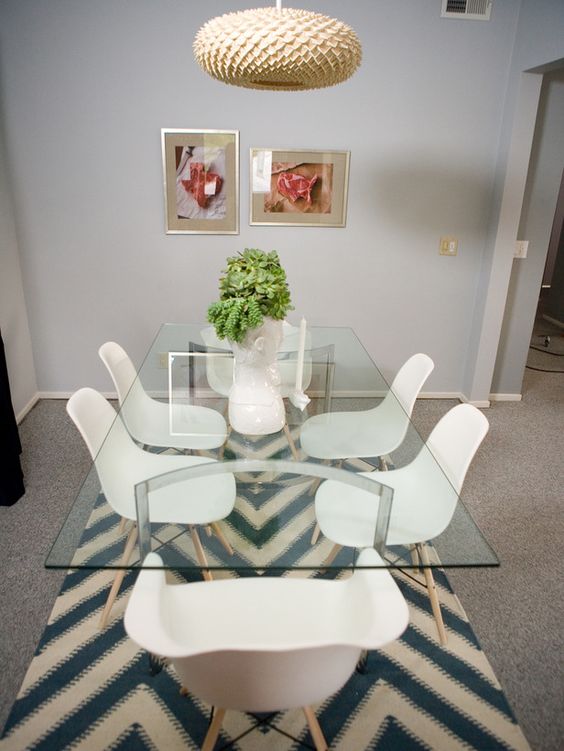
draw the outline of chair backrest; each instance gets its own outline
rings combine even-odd
[[[122,405],[136,379],[136,371],[134,366],[124,349],[114,341],[109,341],[100,346],[98,353],[103,362],[110,374],[117,392],[119,403]]]
[[[72,395],[67,404],[67,411],[81,434],[94,461],[103,491],[107,501],[118,513],[129,518],[135,518],[135,512],[133,469],[138,463],[138,455],[140,450],[132,441],[123,423],[110,403],[97,390],[87,387],[79,390]]]
[[[147,429],[151,424],[154,405],[152,399],[145,391],[137,375],[136,370],[131,360],[123,348],[112,340],[102,345],[98,351],[99,355],[110,374],[117,392],[119,402],[121,409],[120,413],[131,435],[142,442],[142,437],[147,433]]]
[[[434,368],[434,362],[428,355],[421,353],[417,353],[409,358],[398,371],[391,385],[391,391],[399,401],[408,416],[411,416],[416,399],[423,385]]]
[[[402,544],[407,541],[412,542],[431,540],[441,534],[451,522],[468,468],[489,427],[487,419],[477,408],[468,404],[460,404],[453,408],[441,418],[431,433],[427,441],[411,464],[394,471],[399,477],[399,482],[394,483],[394,488],[400,487],[401,491],[394,495],[388,538],[389,544]],[[437,462],[442,470],[437,470]]]
[[[426,445],[441,466],[457,493],[461,491],[470,464],[476,452],[489,429],[489,423],[486,417],[475,407],[469,404],[461,404],[454,407],[445,414],[434,428],[428,438]]]
[[[404,364],[397,373],[388,392],[382,402],[370,411],[377,419],[377,428],[380,435],[386,434],[387,453],[390,453],[400,446],[404,439],[408,429],[413,408],[417,397],[424,383],[434,367],[433,361],[427,354],[419,353],[410,357]]]
[[[181,585],[167,585],[163,571],[144,568],[140,573],[127,606],[124,623],[128,635],[145,649],[171,659],[182,680],[192,693],[215,706],[246,711],[274,711],[318,703],[342,687],[354,670],[362,649],[379,648],[400,636],[409,622],[408,608],[402,595],[386,568],[357,569],[349,580],[329,581],[275,577],[255,577]],[[365,550],[359,557],[358,566],[381,566],[382,562],[375,550]],[[145,566],[162,566],[159,556],[153,553],[145,559]]]

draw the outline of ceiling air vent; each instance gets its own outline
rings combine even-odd
[[[469,20],[489,20],[491,11],[492,0],[442,0],[441,17],[448,18],[455,18]]]

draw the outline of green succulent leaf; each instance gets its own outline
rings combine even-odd
[[[243,252],[227,259],[227,268],[223,270],[219,283],[220,299],[208,307],[208,321],[214,325],[218,338],[241,342],[249,329],[262,325],[265,315],[280,320],[293,308],[285,273],[276,250],[266,253],[258,249],[245,249]]]

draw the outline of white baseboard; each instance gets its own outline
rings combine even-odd
[[[39,392],[36,392],[32,398],[28,402],[24,407],[16,416],[16,421],[19,425],[24,418],[35,405],[41,397]]]
[[[60,399],[67,400],[73,395],[74,391],[67,392],[65,391],[58,392],[38,392],[37,397],[39,399]],[[108,399],[117,399],[117,394],[114,390],[114,392],[99,392]]]
[[[456,400],[460,401],[462,403],[467,403],[482,409],[491,407],[489,400],[470,400],[461,392],[423,392],[418,395],[417,399],[433,399]]]
[[[424,399],[454,399],[464,403],[469,403],[482,409],[491,407],[491,401],[522,401],[522,394],[500,393],[492,393],[489,400],[469,400],[460,392],[421,392],[417,398]],[[40,399],[59,399],[68,400],[74,392],[59,391],[54,392],[41,391],[36,393],[26,405],[15,417],[18,425]],[[359,397],[382,397],[386,392],[374,391],[351,392],[347,391],[336,391],[332,394],[334,398]],[[117,392],[101,392],[107,399],[117,400]],[[150,394],[156,398],[166,398],[166,393]],[[320,392],[311,396],[324,396]],[[210,392],[209,397],[213,396],[216,392]]]
[[[463,403],[467,403],[472,405],[480,409],[486,409],[491,407],[490,400],[471,400],[467,398],[464,394],[460,394],[460,401]]]
[[[493,393],[489,395],[491,401],[522,401],[522,395],[515,393]]]
[[[460,401],[464,401],[464,395],[460,392],[420,392],[417,398],[424,399],[455,399]]]

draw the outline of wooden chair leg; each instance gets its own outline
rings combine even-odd
[[[216,743],[223,720],[226,713],[226,709],[220,708],[214,708],[214,714],[210,725],[202,746],[202,751],[212,751]]]
[[[293,439],[288,426],[285,422],[283,429],[292,453],[294,460],[299,461],[299,456]]]
[[[388,471],[389,467],[389,463],[391,463],[391,461],[389,455],[379,456],[379,467],[380,471]]]
[[[322,480],[322,478],[315,478],[308,492],[308,495],[313,496],[314,496],[317,491]]]
[[[314,529],[312,533],[311,541],[311,545],[317,544],[316,543],[320,534],[320,528],[318,522],[315,523]]]
[[[312,496],[316,493],[319,486],[322,481],[322,478],[315,478],[308,492],[309,495]],[[326,459],[321,462],[326,466],[330,466],[331,465],[331,461]]]
[[[447,644],[447,636],[443,620],[437,591],[433,576],[427,551],[424,545],[418,543],[416,547],[419,557],[423,566],[423,571],[433,613],[437,626],[440,642],[443,646]]]
[[[335,544],[329,554],[323,562],[323,566],[327,566],[331,564],[334,560],[342,548],[343,545]]]
[[[233,555],[234,552],[232,547],[229,542],[226,538],[221,529],[221,528],[217,522],[212,522],[211,526],[213,530],[218,538],[220,542],[228,553],[229,555]]]
[[[106,626],[111,610],[120,588],[126,572],[125,568],[117,569],[99,624],[99,628],[102,629]],[[119,565],[125,567],[128,563],[137,540],[138,531],[135,523],[129,533],[121,560]]]
[[[128,519],[125,517],[121,517],[120,522],[118,528],[118,536],[120,536],[124,533],[125,529]]]
[[[194,525],[189,525],[189,528],[195,549],[197,560],[203,568],[202,571],[203,578],[208,581],[212,580],[212,576],[208,568],[208,563],[199,536],[197,529]]]
[[[231,425],[227,425],[227,432],[226,437],[224,442],[221,446],[218,453],[218,461],[222,461],[224,457],[225,449],[227,445],[232,429]]]
[[[328,747],[317,718],[312,708],[304,705],[303,710],[307,720],[310,731],[316,750],[317,751],[327,751]]]

